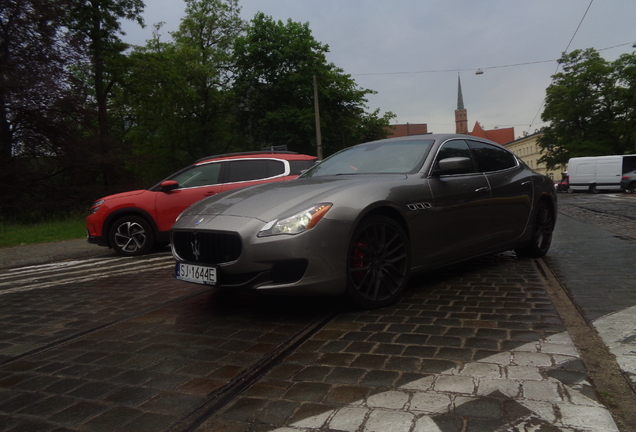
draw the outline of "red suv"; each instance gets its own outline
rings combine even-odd
[[[262,152],[239,153],[207,157],[176,173],[149,189],[121,193],[104,197],[93,203],[86,221],[88,242],[113,248],[118,255],[129,256],[145,254],[156,247],[169,244],[169,231],[179,214],[189,206],[202,199],[224,191],[264,183],[294,179],[302,172],[315,164],[317,157],[283,151],[277,152]]]

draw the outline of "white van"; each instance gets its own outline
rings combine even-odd
[[[568,163],[569,186],[572,191],[588,191],[592,193],[597,193],[601,190],[613,190],[618,191],[622,189],[620,184],[623,173],[629,172],[636,169],[636,155],[614,155],[610,156],[584,157],[571,158]]]

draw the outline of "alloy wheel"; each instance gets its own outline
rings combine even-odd
[[[376,216],[362,222],[361,226],[357,229],[350,246],[347,259],[348,281],[348,288],[350,296],[358,305],[365,307],[380,307],[394,302],[406,288],[410,271],[410,265],[408,239],[400,226],[390,218],[382,216]]]
[[[547,202],[542,200],[538,203],[534,218],[532,237],[531,241],[522,246],[517,247],[514,249],[517,254],[522,257],[539,258],[544,256],[550,248],[555,222],[555,217],[553,209]]]
[[[147,239],[145,230],[140,224],[133,222],[126,222],[119,226],[115,234],[116,245],[123,251],[130,253],[135,252],[143,247]]]
[[[554,226],[554,220],[552,212],[545,202],[541,202],[538,208],[535,225],[535,242],[536,248],[545,254],[550,248]]]
[[[114,223],[110,232],[110,245],[119,255],[128,256],[133,256],[145,254],[151,251],[154,246],[154,234],[150,225],[145,219],[137,216],[126,216],[118,220]]]

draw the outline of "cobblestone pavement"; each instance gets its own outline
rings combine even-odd
[[[636,213],[625,207],[616,210],[610,215],[600,212],[605,207],[610,207],[615,199],[630,199],[636,206],[636,194],[583,199],[568,196],[561,200],[560,211],[562,215],[557,225],[553,248],[545,260],[560,280],[584,315],[595,327],[605,343],[616,356],[618,362],[636,390],[636,283],[633,278],[634,272],[632,264],[636,255]],[[594,251],[584,254],[580,251]]]
[[[24,291],[0,286],[0,431],[92,431],[335,432],[450,432],[509,431],[578,432],[633,431],[635,426],[618,423],[598,399],[595,385],[548,292],[534,260],[519,259],[511,252],[480,259],[413,278],[405,299],[392,307],[371,311],[345,309],[332,299],[259,298],[249,294],[226,296],[213,289],[177,282],[170,277],[171,266],[125,273],[91,282],[80,279]],[[568,251],[581,245],[566,242],[572,235],[568,229],[589,233],[588,226],[569,217],[561,217],[558,224],[567,223],[566,238],[556,238],[555,255],[570,256]],[[598,310],[597,324],[608,317],[608,333],[620,322],[632,320],[624,307]],[[633,243],[596,229],[592,234],[608,247]],[[553,261],[560,280],[573,287],[567,260]]]
[[[0,431],[166,431],[216,396],[228,383],[247,372],[331,307],[317,300],[310,304],[287,299],[277,301],[259,300],[249,296],[226,298],[214,290],[173,280],[170,263],[162,269],[117,276],[91,283],[83,282],[57,285],[42,289],[0,293]]]
[[[600,211],[599,207],[604,210],[602,205],[583,204],[581,205],[569,204],[571,198],[565,195],[561,200],[568,204],[560,203],[559,212],[581,222],[592,224],[602,229],[612,233],[620,237],[636,240],[636,205],[634,211],[630,213],[620,212],[607,213]],[[630,199],[636,203],[636,194],[632,194]],[[625,199],[623,196],[618,199]]]
[[[609,413],[596,399],[579,356],[541,282],[531,260],[519,260],[512,254],[503,254],[445,270],[419,279],[404,301],[393,307],[378,311],[342,313],[224,410],[202,423],[196,431],[392,431],[437,431],[447,432],[513,430],[578,431],[618,431]]]

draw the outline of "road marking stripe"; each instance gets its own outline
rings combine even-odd
[[[129,268],[135,266],[143,266],[156,263],[163,263],[167,264],[173,261],[172,255],[165,257],[155,258],[144,260],[137,260],[131,261],[127,258],[113,258],[94,260],[96,259],[89,260],[68,262],[70,265],[53,267],[48,265],[34,266],[28,269],[10,274],[0,275],[0,287],[11,285],[37,282],[42,280],[90,273],[94,273],[96,267],[102,272],[107,272],[122,268]]]
[[[41,289],[74,283],[78,283],[91,281],[116,276],[130,274],[130,268],[120,270],[112,271],[96,275],[75,277],[66,279],[49,281],[42,283],[38,283],[4,290],[0,290],[0,295],[22,292],[25,292],[37,289]],[[171,268],[164,263],[163,263],[141,268],[138,272],[145,272],[153,270],[158,270]]]
[[[139,259],[133,261],[134,257],[119,257],[97,258],[92,258],[80,260],[74,260],[51,263],[21,267],[7,270],[6,273],[11,275],[18,274],[30,273],[43,270],[51,269],[55,270],[60,269],[64,270],[70,267],[77,268],[93,264],[94,263],[104,263],[106,264],[126,261],[135,262],[150,262],[167,260],[171,260],[174,258],[170,255],[169,255],[146,259],[141,260]]]

